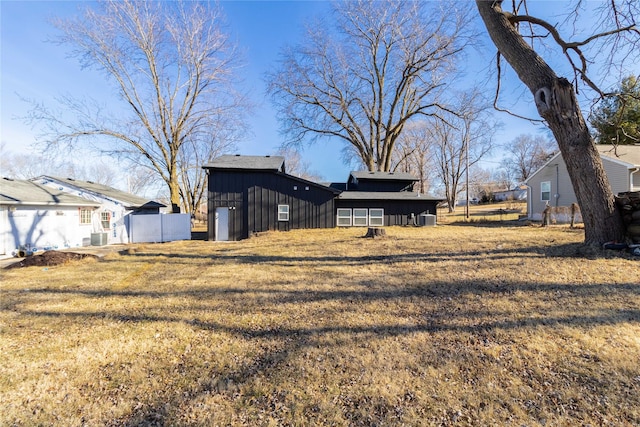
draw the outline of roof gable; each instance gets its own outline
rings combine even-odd
[[[203,168],[213,169],[262,170],[268,170],[284,172],[284,157],[280,156],[255,156],[233,155],[225,155],[214,159],[209,163],[203,166]]]
[[[19,205],[41,205],[64,206],[99,206],[99,204],[64,192],[60,190],[47,187],[31,181],[25,180],[16,180],[5,178],[0,179],[0,203],[4,204]]]

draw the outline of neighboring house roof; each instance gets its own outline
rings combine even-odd
[[[389,181],[393,180],[412,181],[418,181],[418,178],[408,173],[400,172],[392,172],[370,171],[353,171],[349,174],[353,177],[359,180],[367,179],[374,180],[385,180]]]
[[[601,156],[617,161],[623,162],[633,167],[640,167],[640,145],[620,145],[616,146],[608,145],[602,145],[598,144],[596,147]]]
[[[640,145],[617,145],[619,146],[597,144],[596,148],[602,158],[606,158],[612,161],[623,163],[629,167],[629,168],[640,167]],[[542,170],[549,165],[554,163],[561,154],[562,153],[558,152],[536,171],[530,175],[528,179],[524,181],[526,185],[531,180]]]
[[[259,170],[263,170],[284,171],[284,157],[280,156],[255,156],[233,155],[224,155],[213,160],[209,163],[203,166],[203,168],[218,169],[236,169]]]
[[[78,189],[122,203],[126,208],[159,208],[167,206],[158,202],[134,195],[108,186],[88,181],[76,180],[72,178],[66,178],[47,176],[42,176],[35,179],[44,182],[57,182],[72,186]]]
[[[27,180],[16,180],[5,178],[0,179],[0,204],[11,205],[39,205],[62,206],[99,206],[99,204],[80,197],[75,196],[53,188],[44,186]]]
[[[374,192],[352,191],[346,191],[341,193],[338,197],[341,200],[402,200],[406,201],[411,200],[425,200],[442,201],[442,198],[432,198],[420,193],[404,191],[400,192]]]

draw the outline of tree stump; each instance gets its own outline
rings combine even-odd
[[[377,238],[382,237],[386,235],[386,230],[383,228],[368,228],[366,235],[363,237],[368,238]]]

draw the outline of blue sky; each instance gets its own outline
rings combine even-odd
[[[90,70],[81,70],[77,61],[68,57],[68,48],[48,42],[58,33],[47,21],[52,16],[67,16],[76,13],[82,2],[68,1],[1,1],[0,3],[1,33],[1,73],[0,106],[1,120],[0,137],[4,150],[15,152],[33,151],[31,145],[39,132],[19,118],[26,115],[30,106],[20,98],[32,99],[47,104],[52,104],[56,96],[69,94],[77,97],[89,92],[94,98],[104,83],[103,75]],[[222,1],[222,5],[227,19],[229,32],[243,53],[246,65],[242,71],[246,86],[256,107],[251,119],[252,134],[239,143],[237,151],[242,154],[253,155],[273,154],[278,148],[282,140],[276,119],[270,104],[264,95],[263,75],[275,61],[283,44],[294,42],[299,35],[304,22],[315,14],[323,12],[327,7],[327,2],[307,1]],[[349,168],[340,160],[340,147],[328,151],[320,146],[305,150],[304,160],[309,163],[311,168],[326,179],[339,181],[347,179]]]
[[[68,94],[79,98],[88,93],[95,97],[105,85],[103,76],[93,71],[81,70],[76,60],[68,57],[68,47],[56,45],[45,41],[56,36],[56,31],[46,20],[54,16],[66,17],[76,12],[82,1],[12,1],[0,0],[1,35],[0,81],[0,113],[1,117],[0,138],[4,150],[16,152],[34,150],[30,147],[38,132],[17,118],[26,115],[29,105],[19,98],[28,98],[50,105],[56,96]],[[247,87],[257,108],[251,118],[252,135],[239,143],[237,153],[252,155],[274,154],[282,140],[270,102],[264,97],[263,74],[274,64],[280,49],[285,43],[294,43],[300,34],[303,23],[314,16],[327,10],[328,3],[323,1],[236,1],[228,0],[221,3],[227,17],[229,32],[243,52],[247,64],[243,71]],[[335,143],[321,144],[304,150],[303,160],[309,163],[311,170],[329,181],[346,181],[350,168],[342,162],[340,154],[341,146]],[[506,126],[497,136],[498,142],[505,142],[522,133],[535,133],[540,131],[527,122],[500,115]],[[470,74],[486,68],[488,62],[481,64],[469,64]],[[485,169],[495,167],[498,154],[484,164]],[[495,49],[489,44],[487,61],[491,61]],[[546,8],[552,7],[557,2],[536,2]],[[525,114],[532,114],[530,107]]]

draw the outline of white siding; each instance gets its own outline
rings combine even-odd
[[[80,225],[79,211],[77,207],[53,207],[35,206],[31,207],[15,206],[8,209],[6,221],[0,234],[2,239],[5,253],[9,254],[21,248],[28,249],[32,248],[38,251],[53,249],[58,249],[78,247],[89,242],[92,229],[91,225]]]

